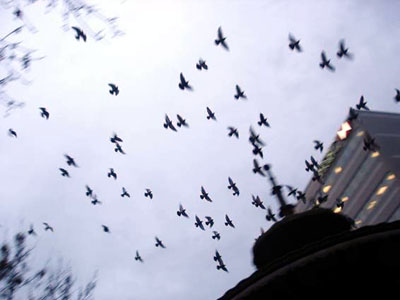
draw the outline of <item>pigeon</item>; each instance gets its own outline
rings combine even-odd
[[[178,85],[181,90],[184,90],[185,88],[189,90],[190,90],[194,89],[189,85],[189,81],[186,81],[185,78],[181,72],[180,74],[180,83]]]
[[[356,106],[357,109],[359,110],[363,109],[368,110],[370,109],[366,106],[367,102],[364,100],[364,96],[362,94],[359,101],[359,102]]]
[[[299,43],[300,43],[300,40],[296,40],[294,36],[293,35],[289,33],[289,39],[290,43],[289,44],[289,48],[292,50],[296,49],[298,52],[302,52],[302,49]]]
[[[87,37],[85,33],[78,27],[73,26],[72,29],[75,30],[76,36],[75,34],[75,39],[78,40],[80,40],[81,37],[83,41],[86,42]]]
[[[36,236],[37,235],[35,231],[34,230],[33,225],[30,225],[30,228],[28,232],[29,235],[33,235]]]
[[[260,207],[261,209],[265,209],[265,206],[264,206],[262,201],[261,200],[258,195],[256,196],[252,195],[252,204],[256,207]]]
[[[61,170],[61,175],[64,177],[70,177],[70,176],[67,170],[63,169],[64,168],[59,168],[60,172]]]
[[[337,207],[341,209],[345,208],[344,207],[344,202],[340,199],[338,199],[340,198],[336,199],[336,207]]]
[[[318,140],[314,140],[313,142],[315,143],[314,149],[317,150],[319,149],[321,153],[323,150],[323,143]]]
[[[86,186],[86,196],[90,197],[93,195],[93,191],[87,184]]]
[[[322,195],[318,196],[317,201],[317,205],[323,204],[324,203],[328,201],[328,196],[327,194],[323,196]]]
[[[172,122],[169,118],[167,114],[165,116],[165,123],[163,125],[165,129],[171,128],[170,129],[176,132],[177,131]]]
[[[220,235],[217,231],[213,231],[213,234],[212,239],[216,239],[220,240]]]
[[[215,45],[216,43],[217,47],[220,43],[228,52],[229,50],[229,48],[226,42],[226,37],[224,37],[222,31],[221,27],[219,27],[218,30],[218,37],[215,41]]]
[[[109,233],[110,233],[110,232],[109,228],[105,225],[102,225],[103,229],[104,232]]]
[[[13,137],[17,138],[17,134],[14,130],[10,128],[8,131],[9,136],[15,136]]]
[[[208,70],[208,67],[205,61],[201,59],[198,60],[200,61],[196,64],[196,68],[199,70],[203,70],[202,69]]]
[[[310,157],[311,162],[316,169],[319,169],[320,167],[320,166],[313,156]]]
[[[143,261],[140,255],[139,254],[139,253],[136,249],[136,253],[135,260],[138,261],[139,261],[143,263]]]
[[[208,107],[206,108],[207,110],[207,115],[208,113],[207,118],[208,120],[211,119],[216,121],[215,113],[211,111],[212,110]]]
[[[260,146],[265,146],[265,143],[259,138],[259,134],[258,133],[257,135],[251,125],[249,129],[250,134],[249,141],[253,146],[256,146],[258,144]]]
[[[228,271],[223,261],[221,256],[218,252],[217,250],[216,253],[214,257],[214,261],[218,262],[217,269],[218,270],[222,269],[223,270],[226,272],[228,272]]]
[[[177,215],[179,216],[183,216],[187,218],[189,218],[188,214],[186,212],[186,208],[185,210],[181,204],[179,206],[179,210],[177,211]]]
[[[16,8],[13,13],[16,18],[18,18],[22,19],[23,13],[21,9],[20,8]]]
[[[111,89],[109,91],[110,94],[113,95],[117,96],[119,94],[119,90],[118,86],[114,85],[116,84],[111,83],[107,84],[109,85]]]
[[[234,95],[234,97],[237,101],[240,98],[247,99],[247,97],[238,85],[236,85],[236,95]]]
[[[102,202],[98,200],[96,195],[93,195],[91,203],[94,205],[101,204],[102,204]]]
[[[205,216],[205,217],[207,221],[204,223],[207,225],[211,228],[213,227],[214,223],[214,222],[213,218],[209,216]]]
[[[204,231],[205,229],[202,223],[202,222],[196,214],[195,218],[196,222],[195,221],[195,226],[200,228],[200,229]]]
[[[303,203],[306,203],[306,200],[305,193],[300,191],[297,191],[297,195],[296,197],[298,201],[301,200],[302,200]]]
[[[380,148],[379,147],[375,142],[375,138],[372,138],[368,136],[366,138],[365,136],[363,143],[364,143],[363,147],[364,151],[370,150],[371,151],[376,151]]]
[[[189,126],[185,119],[183,119],[178,113],[177,116],[178,120],[177,125],[179,127],[183,126],[185,127],[189,127]]]
[[[252,171],[254,172],[252,173],[256,173],[254,174],[258,173],[263,176],[265,177],[265,173],[263,172],[262,168],[258,163],[256,159],[253,159],[253,163],[254,167]]]
[[[49,119],[49,113],[46,108],[42,107],[38,108],[41,110],[41,116],[46,119]]]
[[[109,177],[113,177],[116,181],[117,177],[117,174],[115,173],[113,168],[110,168],[110,170],[107,175]]]
[[[253,151],[252,151],[254,155],[260,155],[261,158],[263,158],[263,155],[262,148],[257,145],[254,145]]]
[[[157,247],[166,248],[166,247],[158,237],[155,237],[156,241],[155,247],[156,246]]]
[[[228,183],[229,181],[228,189],[232,189],[233,191],[233,195],[239,196],[240,192],[238,188],[231,178],[232,177],[228,177]]]
[[[229,227],[235,228],[235,227],[232,221],[226,213],[225,218],[226,222],[225,223],[224,222],[225,226],[231,226]]]
[[[400,102],[400,90],[399,89],[395,89],[396,93],[396,94],[394,98],[395,102],[398,103]]]
[[[344,57],[343,56],[348,58],[351,59],[353,58],[353,56],[352,54],[348,52],[348,48],[345,47],[344,40],[340,40],[339,45],[339,49],[337,53],[337,56],[340,58]]]
[[[267,127],[270,127],[269,123],[267,121],[267,117],[266,119],[262,113],[260,113],[260,121],[257,122],[258,125],[261,126],[263,125]]]
[[[330,64],[330,60],[328,60],[324,51],[322,51],[321,54],[322,63],[321,61],[319,65],[322,69],[323,68],[327,67],[331,72],[335,71],[335,67]]]
[[[208,200],[206,201],[212,202],[212,200],[209,196],[207,192],[205,190],[203,186],[201,186],[201,193],[200,198],[203,199]]]
[[[123,140],[114,133],[112,137],[110,139],[111,142],[116,144],[120,142],[123,142]]]
[[[72,157],[66,154],[64,154],[64,155],[67,160],[66,162],[68,166],[71,166],[78,167],[78,166],[75,161]]]
[[[52,228],[48,223],[44,222],[43,223],[44,227],[45,226],[44,230],[46,231],[50,230],[50,231],[54,232],[53,226]]]
[[[124,187],[122,187],[122,192],[121,197],[125,197],[125,196],[129,198],[130,198],[130,195]]]
[[[151,190],[147,188],[146,187],[146,192],[144,194],[145,197],[149,197],[151,200],[153,198],[153,194]]]
[[[271,209],[272,208],[268,207],[267,212],[268,212],[266,216],[267,221],[271,221],[272,219],[272,221],[277,222],[276,217],[275,219],[275,214],[273,214]]]
[[[228,136],[231,137],[234,135],[237,139],[239,138],[239,134],[237,128],[235,128],[231,126],[230,125],[227,129],[229,130]]]
[[[308,173],[311,169],[311,171],[314,170],[314,166],[311,162],[310,164],[306,159],[305,161],[306,167],[305,169]]]
[[[119,143],[115,143],[115,147],[114,151],[116,152],[120,152],[122,154],[126,154],[123,150],[120,144]]]
[[[295,198],[296,197],[297,189],[298,188],[293,188],[292,186],[286,185],[287,189],[288,187],[289,193],[287,195],[289,198],[292,194]]]

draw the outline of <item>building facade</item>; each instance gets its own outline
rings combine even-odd
[[[299,201],[295,209],[296,213],[305,211],[316,205],[325,208],[329,208],[342,213],[353,219],[359,227],[384,222],[389,222],[400,219],[400,114],[372,111],[361,111],[350,109],[349,116],[341,126],[337,133],[334,141],[329,148],[323,160],[319,163],[318,174],[319,180],[311,180],[305,191],[306,197],[306,202]]]

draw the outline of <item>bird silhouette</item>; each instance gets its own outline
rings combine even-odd
[[[121,153],[122,154],[126,154],[119,143],[115,143],[115,147],[114,151],[117,152]]]
[[[228,189],[232,189],[233,191],[233,195],[239,196],[240,192],[238,188],[231,178],[232,177],[228,177],[228,183],[229,181]]]
[[[67,170],[63,169],[64,168],[59,168],[60,172],[61,170],[61,175],[64,177],[70,177],[70,176]]]
[[[125,197],[125,196],[129,198],[130,198],[130,195],[124,187],[122,187],[122,192],[121,197]]]
[[[186,208],[185,210],[181,204],[179,206],[179,210],[177,211],[177,215],[179,216],[183,216],[187,218],[189,218],[188,214],[186,212]]]
[[[50,231],[54,232],[53,226],[52,228],[48,223],[44,222],[43,223],[44,227],[45,226],[44,230],[46,231],[50,230]]]
[[[213,218],[209,216],[205,216],[205,217],[207,221],[204,223],[211,228],[213,227],[214,223],[214,222]]]
[[[330,60],[328,60],[324,51],[322,51],[321,54],[321,60],[322,60],[319,65],[321,68],[325,68],[326,66],[331,72],[335,71],[335,67],[330,64]]]
[[[263,125],[267,127],[270,127],[269,123],[267,121],[267,117],[266,119],[262,113],[260,113],[260,121],[257,122],[258,125],[261,126]]]
[[[103,229],[104,232],[109,233],[110,233],[109,227],[105,225],[102,225]]]
[[[102,204],[102,202],[98,200],[96,195],[93,195],[91,203],[94,205],[101,204]]]
[[[66,162],[68,166],[71,166],[78,167],[78,166],[75,161],[74,158],[73,158],[70,156],[66,154],[64,154],[64,155],[67,160]]]
[[[216,253],[213,259],[214,259],[214,261],[218,262],[217,269],[218,270],[222,269],[223,270],[226,272],[228,272],[228,271],[223,261],[221,256],[217,250]]]
[[[205,229],[202,223],[202,222],[196,214],[195,218],[196,222],[195,221],[195,226],[200,228],[200,229],[204,231]]]
[[[379,148],[379,147],[375,142],[375,138],[370,138],[372,137],[368,136],[364,138],[363,143],[364,144],[363,147],[364,151],[368,151],[367,150],[374,152],[378,150]]]
[[[39,108],[41,111],[41,116],[46,119],[49,119],[49,115],[50,115],[46,108],[45,107],[41,107]]]
[[[181,90],[188,89],[188,90],[192,90],[193,88],[189,85],[189,81],[186,81],[185,78],[181,72],[180,75],[180,83],[178,85]]]
[[[267,213],[266,217],[267,221],[272,221],[277,222],[276,218],[275,217],[275,213],[274,215],[270,207],[268,207],[267,212]]]
[[[200,198],[203,199],[208,200],[206,201],[212,202],[212,199],[211,199],[206,191],[202,185],[201,188],[201,193]]]
[[[147,188],[146,187],[146,192],[144,194],[145,197],[149,197],[151,200],[153,198],[153,194],[151,190]]]
[[[15,136],[13,137],[17,138],[17,134],[11,127],[8,131],[8,135],[11,136]]]
[[[112,137],[110,139],[111,142],[117,144],[120,142],[124,142],[123,141],[119,136],[118,138],[118,135],[114,133]]]
[[[249,141],[255,148],[257,145],[261,146],[265,146],[265,143],[260,139],[259,134],[256,133],[252,127],[251,125],[249,129],[250,137],[249,136]]]
[[[395,102],[398,103],[400,102],[400,90],[399,89],[395,89],[396,93],[396,94],[394,98]]]
[[[225,218],[226,222],[225,223],[224,222],[225,226],[231,226],[229,227],[235,228],[235,227],[232,221],[226,213]]]
[[[254,166],[252,170],[254,174],[255,173],[256,174],[257,173],[263,176],[265,176],[265,173],[263,171],[261,166],[259,165],[257,160],[255,159],[253,159],[253,166]]]
[[[189,127],[189,126],[185,119],[183,119],[178,113],[177,115],[177,120],[178,118],[177,126],[179,127],[183,126],[185,127]]]
[[[76,40],[80,40],[81,37],[83,41],[86,42],[87,38],[86,34],[78,27],[73,26],[72,28],[75,32],[76,33],[75,38]]]
[[[323,143],[318,140],[315,140],[313,141],[315,145],[314,148],[316,150],[320,150],[321,153],[323,150]]]
[[[202,69],[208,70],[208,67],[205,61],[201,59],[198,60],[200,61],[196,64],[196,68],[199,70],[203,70]]]
[[[32,224],[31,223],[30,228],[28,231],[28,234],[31,235],[37,236],[35,235],[37,235],[34,229]]]
[[[299,202],[300,200],[304,203],[306,203],[306,197],[305,193],[301,191],[297,191],[297,195],[296,197]]]
[[[169,118],[167,114],[165,116],[165,123],[163,125],[165,129],[171,128],[170,129],[176,132],[177,131],[172,122]]]
[[[218,29],[218,36],[216,40],[215,39],[215,43],[217,46],[221,44],[221,46],[227,50],[228,52],[229,50],[229,48],[226,42],[226,37],[223,36],[222,28],[220,26]]]
[[[217,231],[213,231],[213,234],[212,239],[215,239],[220,240],[220,238],[221,238],[219,233]]]
[[[262,159],[263,157],[263,155],[262,148],[257,145],[254,144],[253,147],[254,145],[253,151],[252,151],[254,155],[257,155],[255,156],[259,155]]]
[[[352,59],[354,55],[348,52],[348,48],[345,47],[345,41],[343,39],[339,41],[339,49],[337,53],[337,56],[340,58],[345,57],[349,59]]]
[[[234,135],[237,139],[239,138],[239,134],[237,128],[235,128],[231,126],[230,125],[227,129],[229,130],[228,136],[231,137]]]
[[[207,118],[208,120],[211,119],[216,121],[215,113],[211,111],[211,110],[208,106],[206,109],[207,111],[207,115],[208,113]]]
[[[90,197],[93,195],[93,191],[87,184],[86,186],[86,196]]]
[[[314,170],[314,166],[311,162],[310,164],[306,159],[305,162],[306,166],[305,170],[308,172]]]
[[[114,85],[116,84],[110,83],[108,84],[111,89],[109,91],[110,94],[113,95],[117,96],[119,94],[119,90],[118,86]]]
[[[138,261],[139,261],[143,263],[143,261],[140,255],[139,254],[139,253],[136,249],[136,253],[135,260]]]
[[[336,207],[340,208],[341,209],[345,208],[344,207],[344,202],[339,198],[337,199],[336,200]]]
[[[313,169],[319,169],[320,167],[320,166],[316,160],[312,155],[310,158],[311,162],[315,168]]]
[[[368,110],[370,109],[366,106],[367,102],[364,100],[364,96],[362,94],[359,101],[359,102],[356,106],[357,109],[359,110],[363,109]]]
[[[116,180],[117,179],[117,175],[114,170],[113,168],[108,169],[110,170],[107,175],[109,178],[112,177]]]
[[[252,195],[252,204],[256,207],[260,207],[261,209],[265,209],[265,206],[264,206],[262,201],[261,200],[258,195],[256,196]]]
[[[292,186],[288,185],[285,186],[288,188],[289,192],[287,195],[288,197],[292,196],[296,197],[297,189],[298,188],[293,188]]]
[[[235,93],[234,97],[237,101],[239,98],[247,99],[247,97],[244,93],[239,86],[240,85],[236,85],[236,95]]]
[[[292,50],[296,49],[298,52],[302,52],[302,49],[299,43],[300,43],[300,40],[296,40],[296,39],[293,35],[289,33],[289,39],[290,43],[289,44],[289,48]]]
[[[166,247],[161,240],[157,237],[155,237],[156,241],[155,247],[156,246],[157,247],[166,248]]]

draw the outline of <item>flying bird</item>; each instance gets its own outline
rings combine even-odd
[[[135,260],[138,261],[139,261],[143,263],[143,261],[140,255],[139,254],[139,253],[136,249],[136,253]]]
[[[166,248],[166,247],[158,237],[155,237],[156,242],[155,246],[157,247]]]
[[[344,40],[340,40],[339,43],[339,49],[337,53],[337,56],[340,58],[344,57],[343,56],[348,58],[351,59],[353,58],[353,54],[352,54],[348,52],[348,48],[345,47],[345,43]]]
[[[231,137],[234,135],[237,139],[239,138],[239,134],[237,128],[235,128],[231,126],[230,125],[227,129],[229,130],[228,136]]]
[[[400,102],[400,90],[399,89],[395,89],[396,93],[396,94],[394,98],[395,102],[398,103]]]
[[[235,93],[234,97],[237,101],[239,98],[247,99],[247,97],[238,85],[236,85],[236,95]]]
[[[319,169],[320,167],[320,166],[313,156],[310,157],[311,162],[316,169]]]
[[[297,195],[296,197],[298,201],[302,200],[303,203],[306,203],[306,200],[305,193],[300,191],[297,191]]]
[[[209,216],[205,216],[205,217],[207,221],[204,223],[211,228],[213,227],[214,223],[214,222],[213,218]]]
[[[118,138],[118,135],[114,133],[112,137],[110,139],[111,142],[117,144],[120,142],[124,142],[123,141],[119,136]]]
[[[115,147],[114,151],[116,152],[120,152],[122,154],[126,154],[123,150],[120,144],[119,143],[115,143]]]
[[[189,127],[189,126],[185,119],[183,119],[178,113],[177,116],[177,120],[178,118],[177,126],[180,127],[182,126]]]
[[[225,218],[226,222],[225,223],[224,222],[225,226],[231,226],[229,227],[235,228],[235,227],[232,221],[226,213]]]
[[[339,198],[337,199],[336,200],[336,207],[337,207],[341,209],[345,208],[344,207],[344,201],[343,201]]]
[[[257,156],[258,155],[260,155],[261,158],[263,158],[263,155],[262,148],[257,145],[253,145],[254,147],[252,153],[253,151],[253,154]]]
[[[34,230],[32,223],[30,226],[30,230],[29,228],[28,233],[29,235],[33,235],[36,236],[37,235],[35,231]]]
[[[181,204],[179,206],[179,210],[177,211],[177,215],[179,216],[183,216],[187,218],[189,218],[188,214],[186,212],[186,208],[185,210]]]
[[[296,39],[293,35],[289,33],[289,39],[290,43],[289,44],[289,48],[292,50],[296,49],[299,53],[300,51],[301,53],[302,49],[299,43],[300,43],[300,40],[296,40]]]
[[[305,161],[306,167],[305,169],[308,173],[311,169],[311,171],[314,170],[314,166],[311,162],[310,164],[306,159]]]
[[[145,197],[149,197],[151,200],[153,198],[153,194],[151,190],[147,188],[145,190],[146,192],[144,194]]]
[[[335,71],[335,67],[330,64],[330,60],[328,60],[324,51],[322,51],[321,54],[321,58],[322,60],[319,65],[322,69],[323,68],[327,67],[330,71]]]
[[[14,130],[10,128],[8,131],[9,136],[15,136],[13,137],[17,138],[17,134]]]
[[[108,169],[110,170],[107,175],[109,178],[112,177],[116,180],[117,179],[117,175],[114,170],[113,168]]]
[[[209,119],[216,120],[215,113],[211,111],[212,110],[208,107],[206,108],[207,110],[207,115],[208,113],[207,117],[208,121]]]
[[[327,194],[323,196],[322,195],[318,196],[317,201],[317,205],[323,204],[324,203],[328,201],[328,196]]]
[[[201,193],[200,198],[203,199],[208,200],[206,201],[212,202],[212,199],[211,199],[206,191],[202,185],[201,188]]]
[[[91,202],[93,205],[102,204],[102,202],[98,200],[96,195],[95,194],[92,198],[92,201]]]
[[[370,109],[366,106],[367,102],[364,100],[364,96],[362,94],[359,101],[359,102],[356,106],[357,109],[359,110],[363,109],[368,110]]]
[[[277,222],[276,217],[275,219],[275,214],[273,214],[271,208],[269,207],[268,206],[266,218],[268,221],[272,221],[271,220],[275,222]]]
[[[78,27],[73,26],[72,28],[75,32],[76,33],[75,38],[76,40],[80,40],[81,37],[83,41],[86,42],[87,37],[85,33]]]
[[[270,127],[269,123],[267,122],[267,118],[264,117],[263,113],[260,113],[260,121],[257,122],[259,126],[262,126],[263,125],[267,127]]]
[[[239,196],[240,192],[238,188],[231,178],[232,177],[228,177],[228,183],[229,181],[228,189],[232,189],[234,191],[233,195],[235,196],[235,195]]]
[[[205,229],[202,223],[202,222],[196,214],[195,218],[196,222],[195,221],[195,226],[198,227],[204,231]]]
[[[64,168],[59,168],[60,172],[61,170],[61,175],[64,177],[70,177],[70,176],[67,170],[63,169]]]
[[[67,160],[66,162],[68,166],[71,166],[78,167],[78,166],[75,161],[74,158],[73,158],[70,156],[66,154],[64,154],[64,155]]]
[[[203,70],[202,69],[208,70],[208,67],[205,61],[201,59],[198,60],[200,61],[196,64],[196,68],[199,70]]]
[[[54,232],[53,226],[52,228],[48,223],[44,222],[43,223],[44,227],[45,226],[44,230],[46,231],[50,230],[50,231]]]
[[[180,83],[178,85],[181,90],[184,90],[185,88],[189,90],[190,90],[194,89],[189,85],[189,81],[186,81],[185,78],[181,72],[180,74]]]
[[[122,187],[122,192],[121,197],[125,197],[125,196],[129,198],[130,198],[130,195],[124,187]]]
[[[217,231],[213,231],[213,234],[212,239],[216,239],[220,240],[220,238],[221,238],[219,233]]]
[[[258,195],[256,196],[252,195],[252,204],[256,207],[260,207],[261,209],[265,209],[265,206],[264,206],[262,201],[261,200]]]
[[[86,186],[86,196],[90,197],[93,195],[93,191],[87,184]]]
[[[250,135],[249,139],[250,143],[254,146],[257,146],[257,143],[260,146],[265,146],[265,143],[260,139],[259,134],[256,133],[252,127],[251,125],[249,129]]]
[[[165,129],[171,128],[170,129],[176,132],[177,131],[172,122],[169,118],[167,114],[165,116],[165,123],[163,125]]]
[[[117,96],[119,94],[119,90],[118,86],[114,85],[116,84],[110,83],[108,84],[111,89],[109,91],[110,94],[113,95]]]
[[[45,107],[41,107],[39,108],[41,111],[41,116],[46,119],[49,119],[49,113]]]
[[[216,249],[216,253],[214,257],[213,256],[214,261],[217,261],[222,258],[218,251]]]
[[[295,198],[296,197],[297,189],[298,188],[293,188],[292,186],[286,185],[287,189],[288,187],[289,193],[287,195],[289,198],[292,194]]]
[[[109,233],[110,233],[110,232],[109,228],[105,225],[102,225],[103,229],[104,232]]]
[[[214,261],[218,262],[217,269],[218,270],[222,269],[223,270],[227,272],[228,272],[228,271],[223,261],[221,256],[217,250],[216,253],[214,257],[213,256]]]
[[[368,136],[364,138],[363,143],[364,143],[363,147],[364,151],[370,150],[371,151],[376,151],[380,148],[379,147],[375,142],[375,138],[372,138]]]
[[[226,37],[224,37],[222,31],[221,27],[219,27],[218,30],[218,37],[215,41],[215,45],[216,43],[217,47],[220,43],[228,52],[229,50],[229,48],[226,42]]]
[[[265,173],[263,171],[261,166],[259,165],[257,160],[255,159],[253,159],[253,164],[254,168],[252,169],[253,173],[256,173],[254,174],[258,173],[263,176],[265,177]]]
[[[319,149],[321,153],[323,150],[323,143],[318,140],[315,140],[313,141],[315,145],[314,148],[316,150],[318,150]]]

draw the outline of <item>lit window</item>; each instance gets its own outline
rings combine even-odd
[[[338,166],[340,167],[336,167],[334,171],[337,175],[339,173],[342,172],[342,167]]]
[[[379,156],[380,154],[377,150],[375,153],[374,151],[371,155],[371,157],[374,157],[372,158]]]
[[[386,191],[388,187],[387,186],[383,186],[379,188],[376,194],[377,195],[381,195]]]
[[[356,220],[355,223],[357,225],[361,224],[362,222],[362,220]]]
[[[342,197],[341,201],[344,202],[348,201],[349,199],[349,197],[345,196],[346,197]]]
[[[322,190],[324,193],[328,193],[331,188],[331,185],[326,185],[328,186],[324,186]]]
[[[392,180],[396,178],[395,174],[391,174],[387,176],[387,180]]]
[[[349,122],[346,122],[342,124],[340,129],[337,133],[338,136],[340,140],[346,139],[348,135],[352,128],[351,127]]]
[[[341,207],[337,207],[332,211],[335,213],[340,213],[342,209]]]
[[[364,135],[364,131],[361,131],[357,133],[357,136],[363,136]]]
[[[367,208],[369,210],[373,209],[376,205],[377,201],[375,200],[374,200],[370,202]]]

